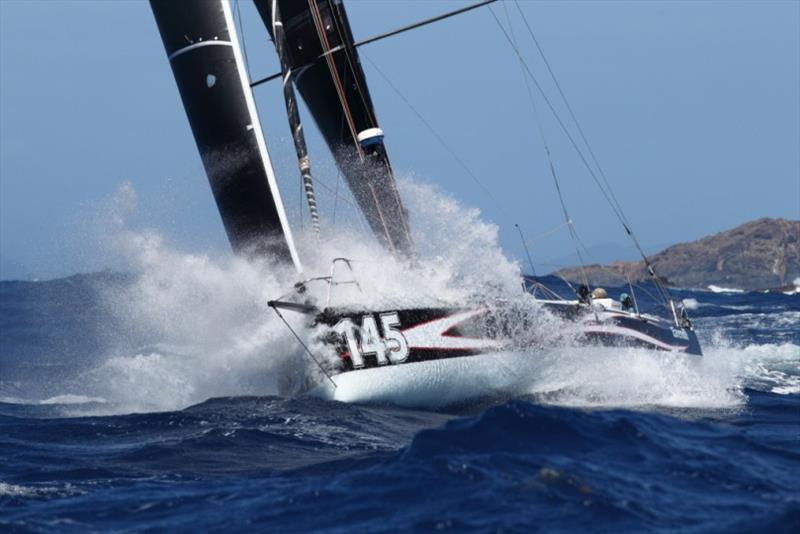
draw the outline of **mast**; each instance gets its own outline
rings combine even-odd
[[[306,143],[298,110],[296,98],[292,84],[292,71],[286,51],[286,41],[279,7],[277,1],[273,0],[272,7],[272,18],[271,25],[276,51],[280,61],[282,76],[282,84],[288,120],[297,156],[299,169],[301,174],[312,223],[315,233],[319,236],[320,232],[319,215],[313,185],[310,162],[307,151]]]
[[[391,252],[403,255],[414,254],[407,214],[399,195],[394,176],[383,141],[383,133],[378,124],[362,67],[359,60],[349,22],[341,0],[255,0],[256,7],[273,39],[279,45],[272,27],[272,5],[277,5],[282,20],[286,46],[285,53],[289,68],[294,72],[293,79],[333,155],[372,231]],[[314,61],[321,56],[325,58],[321,61]]]
[[[270,260],[293,264],[297,270],[301,269],[256,110],[228,0],[149,0],[151,5],[196,143],[229,240],[236,253],[251,256],[265,257]]]

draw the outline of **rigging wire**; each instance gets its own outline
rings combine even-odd
[[[338,188],[332,187],[324,181],[319,179],[319,176],[314,179],[326,190],[335,196],[335,200],[341,200],[349,205],[354,209],[358,209],[358,205],[353,202],[346,197],[338,193]],[[337,180],[339,175],[337,174]]]
[[[583,129],[558,80],[537,38],[536,38],[532,28],[519,4],[518,0],[514,0],[514,3],[548,71],[571,118],[575,125],[580,137],[586,147],[592,161],[596,167],[616,206],[617,206],[623,222],[629,227],[630,225],[608,179],[585,134]],[[635,236],[631,236],[635,241]]]
[[[337,167],[337,180],[335,188],[332,186],[318,176],[315,177],[315,182],[321,186],[325,190],[334,196],[334,205],[335,207],[339,200],[349,205],[353,210],[356,215],[356,220],[362,230],[369,231],[369,228],[359,207],[354,200],[350,200],[347,195],[342,195],[339,191],[339,186],[338,186],[341,174]],[[335,222],[335,212],[334,214],[334,224]]]
[[[337,175],[334,194],[333,222],[332,224],[335,225],[336,223],[336,219],[339,196],[338,192],[341,176],[341,169],[336,165]],[[340,140],[344,135],[345,119],[343,114],[340,123],[340,135],[339,133]]]
[[[385,73],[367,55],[362,53],[362,55],[397,95],[417,117],[440,144],[471,178],[489,197],[496,205],[499,205],[497,200],[490,190],[483,184],[467,165],[445,141],[442,137],[404,95]]]
[[[245,68],[248,79],[248,84],[251,81],[250,74],[249,62],[246,47],[246,41],[244,33],[244,29],[241,16],[241,12],[239,4],[239,0],[236,0],[235,5],[235,11],[238,19],[239,31],[239,35],[241,35],[241,44],[246,70]]]
[[[533,237],[534,238],[525,239],[523,243],[527,246],[528,245],[533,245],[541,239],[555,233],[568,224],[567,222],[563,222],[558,225],[544,232]]]
[[[535,269],[534,264],[532,259],[526,242],[519,224],[514,225],[517,229],[529,263],[531,268],[532,273],[533,277],[538,276]]]
[[[610,196],[609,204],[616,213],[625,230],[635,245],[662,296],[666,300],[673,300],[669,290],[664,286],[656,275],[653,267],[635,235],[619,201],[616,196],[613,189],[580,124],[553,70],[520,5],[518,0],[513,1],[539,53],[578,132]]]
[[[339,75],[334,61],[330,54],[331,48],[324,26],[321,13],[315,0],[308,0],[309,10],[326,60],[338,97],[359,157],[363,159],[364,155],[357,138],[358,133],[347,100],[342,81]]]
[[[531,90],[530,84],[525,74],[524,68],[525,66],[521,56],[518,56],[519,63],[529,100],[542,142],[549,168],[559,199],[563,215],[576,251],[581,268],[582,281],[588,287],[589,283],[584,260],[579,248],[579,239],[571,217],[568,212],[565,200],[561,190],[560,184],[551,152],[545,133],[542,121]],[[505,2],[502,3],[503,7],[508,23],[512,41],[516,49],[517,44],[512,23]]]
[[[475,4],[421,21],[377,35],[353,43],[353,48],[357,48],[363,45],[368,44],[436,22],[476,9],[497,1],[498,0],[484,0]],[[281,73],[280,72],[258,79],[251,83],[251,88],[281,77]],[[299,68],[301,70],[306,67],[328,55],[341,49],[341,45],[324,53],[316,58],[310,63]],[[338,2],[332,5],[339,9]]]
[[[366,111],[371,121],[372,126],[377,127],[378,123],[374,108],[369,100],[367,88],[361,86],[361,82],[358,75],[360,71],[363,78],[363,73],[360,63],[355,58],[356,50],[356,46],[354,43],[351,47],[345,46],[343,52],[351,70],[354,74],[353,82],[356,88],[363,107]],[[353,36],[346,32],[344,27],[340,24],[344,19],[341,3],[332,2],[329,0],[330,9],[335,9],[339,16],[333,18],[341,43],[354,42]],[[385,160],[385,169],[392,179],[388,184],[398,205],[402,207],[402,200],[394,178],[394,172],[387,157]],[[404,231],[409,242],[413,242],[409,222],[405,214],[401,209],[400,223]]]
[[[310,350],[306,344],[295,331],[275,306],[270,306],[293,335],[306,352],[323,373],[329,381],[333,384],[334,388],[338,387],[332,377]]]
[[[671,302],[672,298],[667,288],[663,286],[647,256],[644,252],[638,240],[633,233],[618,203],[615,203],[612,194],[599,177],[557,111],[538,80],[535,76],[516,45],[490,6],[489,11],[509,44],[519,59],[529,77],[532,81],[553,115],[561,129],[578,155],[587,170],[626,232],[633,242],[644,261],[648,272],[653,279],[663,299]]]
[[[335,186],[335,190],[333,191],[334,197],[334,204],[332,218],[332,224],[336,226],[336,219],[337,211],[339,196],[339,187],[341,175],[341,171],[337,168],[337,174]]]
[[[440,15],[381,34],[354,43],[354,46],[357,47],[387,38],[411,30],[436,22],[476,9],[495,2],[496,0],[484,0],[484,1],[473,4],[457,10]]]
[[[343,83],[336,68],[335,62],[331,52],[336,51],[331,46],[325,30],[322,14],[316,0],[308,0],[309,9],[327,64],[333,82],[344,114],[348,124],[355,148],[360,160],[364,161],[366,154],[358,139],[358,134],[353,116],[348,102]],[[389,224],[384,215],[374,185],[370,182],[365,183],[373,198],[384,234],[385,242],[393,253],[397,253],[397,248],[392,237]],[[409,231],[406,223],[406,231]]]
[[[513,0],[515,5],[531,38],[535,45],[562,100],[570,116],[575,124],[579,134],[589,153],[592,160],[600,173],[603,174],[602,169],[592,149],[576,116],[542,48],[517,0]],[[611,191],[612,196],[613,198],[613,191]]]
[[[355,43],[352,48],[344,45],[347,41],[346,34],[340,23],[343,17],[341,9],[341,3],[329,1],[329,7],[332,11],[335,9],[338,16],[333,17],[333,21],[342,47],[342,51],[348,64],[355,75],[353,81],[358,95],[361,101],[362,105],[366,111],[373,125],[377,125],[377,119],[374,115],[374,110],[367,103],[365,90],[361,86],[360,81],[357,75],[356,63],[353,58],[352,53],[355,49]],[[346,76],[347,72],[345,69],[344,73]],[[346,83],[346,79],[343,81]]]

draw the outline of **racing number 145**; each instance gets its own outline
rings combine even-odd
[[[385,337],[381,338],[377,325],[376,316],[372,314],[363,315],[360,327],[352,318],[345,318],[339,321],[334,327],[334,331],[345,338],[354,368],[358,369],[364,367],[364,356],[376,356],[378,365],[395,364],[404,362],[408,356],[409,350],[407,341],[399,329],[400,325],[399,317],[397,312],[377,314]]]

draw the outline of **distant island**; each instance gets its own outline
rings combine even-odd
[[[749,291],[793,286],[796,279],[800,278],[800,221],[781,219],[762,218],[695,241],[673,245],[650,258],[658,275],[669,285],[690,288],[706,288],[710,286],[733,288]],[[588,278],[595,285],[618,285],[628,278],[634,281],[640,281],[648,278],[643,261],[618,261],[607,265],[592,264],[586,267]],[[554,273],[569,280],[579,281],[582,277],[580,267],[560,269]]]

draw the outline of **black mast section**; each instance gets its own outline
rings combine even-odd
[[[237,253],[260,256],[300,267],[265,144],[241,55],[229,3],[225,0],[151,0],[150,4],[158,26],[195,140],[197,145],[230,243]]]
[[[275,39],[272,24],[273,4],[278,6],[283,24],[289,68],[294,69],[293,79],[333,155],[372,231],[390,251],[404,255],[414,254],[406,212],[402,204],[388,157],[383,142],[383,133],[379,128],[363,70],[357,54],[351,29],[341,0],[255,0],[256,6],[271,36]],[[324,61],[313,61],[324,54]]]

